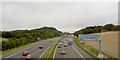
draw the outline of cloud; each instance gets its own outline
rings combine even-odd
[[[118,2],[120,0],[1,0],[4,2]]]
[[[38,27],[47,26],[53,26],[57,28],[60,30],[68,32],[73,32],[83,27],[91,25],[102,25],[108,23],[118,24],[118,19],[117,15],[118,15],[117,9],[118,7],[116,2],[38,2],[40,3],[36,2],[4,2],[2,8],[3,6],[3,16],[2,29],[5,30],[22,29],[29,29]]]

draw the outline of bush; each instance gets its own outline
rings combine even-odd
[[[107,24],[104,26],[93,26],[87,27],[78,31],[75,32],[74,35],[77,36],[80,34],[84,34],[97,33],[109,31],[120,31],[120,26],[119,25]]]
[[[56,37],[61,35],[60,34],[61,32],[52,27],[43,27],[39,29],[27,30],[23,30],[9,31],[10,32],[6,31],[2,32],[2,37],[7,38],[8,38],[8,41],[2,41],[2,49],[3,51],[17,47],[19,47],[19,46],[34,42],[38,41],[35,39],[40,38],[43,40],[44,39]]]

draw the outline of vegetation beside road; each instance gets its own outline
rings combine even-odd
[[[99,33],[109,31],[120,31],[120,26],[119,25],[107,24],[103,26],[93,26],[87,27],[78,31],[77,31],[73,34],[76,36],[78,36],[78,34],[86,34],[95,33]]]
[[[78,38],[74,38],[73,40],[77,46],[87,53],[89,55],[94,58],[98,58],[88,52],[84,49],[82,49],[86,47],[90,49],[90,48],[85,45],[86,44],[80,43],[79,42]],[[97,50],[95,53],[98,52]],[[94,50],[93,49],[93,51],[94,51]]]
[[[112,31],[120,31],[120,25],[107,24],[103,26],[91,26],[87,27],[75,32],[74,35],[74,36],[78,36],[80,34],[89,34],[98,33]],[[90,55],[89,52],[85,51],[86,48],[87,50],[93,53],[98,56],[99,52],[99,50],[95,49],[92,47],[83,43],[79,43],[78,38],[74,38],[74,42],[83,50]],[[111,56],[104,53],[102,54],[106,55],[108,58],[112,59],[110,58],[114,59],[116,59]],[[91,56],[92,56],[92,55],[91,54]],[[94,56],[93,55],[93,57],[94,57]],[[84,48],[85,48],[85,49],[84,49]]]
[[[0,52],[0,56],[5,54],[16,50],[20,48],[26,47],[26,46],[34,44],[38,42],[44,41],[45,40],[40,40],[40,41],[35,42],[24,45],[11,49],[5,50],[7,51],[2,51]],[[46,39],[47,40],[52,39],[54,38],[50,38]],[[56,38],[56,37],[55,36],[55,38]]]
[[[49,55],[49,53],[56,42],[52,44],[53,45],[49,47],[42,57],[42,59],[40,60],[47,60],[47,58]]]
[[[0,38],[0,43],[2,43],[2,41],[7,41],[9,39],[4,38]]]
[[[5,50],[7,51],[2,51],[0,52],[0,56],[13,51],[26,46],[30,45],[35,43],[36,42],[24,45],[11,49]]]
[[[51,27],[43,27],[39,29],[26,30],[22,30],[10,31],[6,31],[2,32],[2,36],[3,38],[7,38],[9,40],[7,41],[2,41],[2,51],[5,51],[11,49],[16,48],[20,46],[35,42],[38,41],[35,39],[40,38],[42,39],[40,40],[48,39],[46,38],[51,38],[55,37],[60,36],[60,33],[62,33],[55,28]]]
[[[2,52],[2,41],[8,41],[8,39],[4,38],[0,38],[0,57],[2,54],[1,50]]]
[[[0,52],[0,56],[13,51],[17,50],[17,49],[25,47],[29,45],[35,44],[37,42],[32,42],[34,43],[25,44],[27,45],[22,45],[18,47],[11,49],[10,49],[3,51]],[[45,40],[39,40],[41,41],[36,41],[38,42],[43,41]],[[47,38],[46,40],[48,40]]]
[[[79,41],[78,38],[75,38],[73,40],[78,47],[81,48],[82,50],[85,51],[88,55],[90,55],[91,57],[95,58],[95,60],[100,60],[96,56],[98,56],[99,53],[99,50],[95,49],[94,48],[88,45],[85,44],[83,43],[79,43]],[[112,56],[105,54],[103,51],[103,54],[108,57],[108,60],[118,60],[119,59],[113,58]],[[93,54],[89,53],[88,51],[92,52]],[[86,49],[89,51],[84,50]],[[95,56],[93,54],[97,55]],[[85,49],[84,48],[85,48]]]
[[[48,48],[48,50],[44,53],[44,55],[43,55],[41,60],[45,60],[48,59],[48,60],[54,60],[52,59],[54,54],[55,48],[57,47],[57,45],[61,40],[63,40],[64,38],[60,39],[60,40],[52,44],[53,45]],[[51,49],[52,49],[52,52]],[[50,51],[51,51],[51,54]],[[52,49],[53,48],[53,49]],[[50,53],[50,54],[49,54]]]
[[[62,39],[61,39],[57,42],[53,48],[53,49],[50,55],[49,56],[50,59],[48,60],[53,60],[54,52],[57,47],[57,46],[60,42],[60,41],[64,39],[63,37]]]

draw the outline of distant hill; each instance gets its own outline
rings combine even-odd
[[[0,30],[0,37],[2,37],[2,32]]]
[[[77,34],[84,34],[97,33],[109,31],[120,31],[120,26],[119,25],[107,24],[103,26],[90,26],[75,32],[74,35],[77,36],[79,35]]]
[[[56,28],[52,27],[43,27],[41,28],[29,30],[21,30],[7,31],[3,31],[2,34],[3,39],[4,38],[8,38],[8,41],[2,41],[2,48],[3,46],[2,50],[4,50],[2,51],[10,49],[23,45],[37,41],[36,39],[39,38],[41,38],[41,40],[49,38],[51,38],[55,37],[60,36],[60,35],[62,32],[57,30]]]
[[[14,38],[12,37],[19,38],[24,37],[29,38],[29,36],[34,37],[38,38],[36,37],[38,37],[43,39],[55,37],[60,35],[61,32],[56,29],[57,28],[51,27],[43,27],[41,28],[29,30],[21,30],[7,31],[3,31],[2,33],[2,37],[7,38]]]

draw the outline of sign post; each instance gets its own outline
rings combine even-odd
[[[84,42],[82,41],[99,41],[99,50],[100,52],[98,56],[99,58],[103,58],[102,49],[102,45],[101,34],[79,34],[79,42],[82,43]]]
[[[99,48],[100,52],[98,56],[99,58],[103,58],[104,57],[102,53],[102,44],[101,35],[99,35],[98,38],[99,44]]]
[[[37,40],[42,40],[39,38],[37,38]]]
[[[83,43],[83,39],[84,41],[82,34],[80,34],[79,37],[79,42],[82,43]]]

